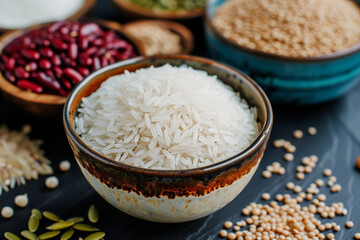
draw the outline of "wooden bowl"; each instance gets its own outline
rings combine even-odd
[[[181,38],[182,49],[181,54],[189,54],[192,52],[194,45],[194,40],[192,32],[187,28],[181,24],[180,24],[176,22],[161,20],[138,20],[140,21],[131,22],[124,25],[123,26],[123,31],[129,35],[130,36],[132,35],[130,34],[129,29],[138,27],[143,26],[157,26],[168,29],[172,32],[178,34]],[[132,37],[136,38],[135,36]],[[141,41],[140,38],[139,41]]]
[[[132,3],[127,0],[112,0],[117,7],[121,14],[127,18],[132,19],[156,18],[159,19],[189,19],[198,17],[203,16],[204,12],[204,7],[198,8],[191,10],[186,10],[168,11],[164,10],[158,11],[154,11],[150,9],[145,8]]]
[[[82,7],[81,7],[74,13],[66,19],[63,20],[70,20],[68,21],[76,20],[86,15],[94,6],[96,2],[96,0],[84,0]],[[1,28],[0,26],[0,32],[2,32],[15,30],[17,29],[7,28]]]
[[[0,70],[0,90],[4,96],[6,98],[11,102],[19,106],[23,109],[35,115],[47,117],[57,117],[61,116],[62,110],[67,97],[60,96],[51,94],[40,94],[25,90],[18,87],[6,79]],[[132,43],[139,55],[143,55],[144,52],[142,44],[132,37],[127,35],[122,32],[122,26],[116,22],[101,20],[93,20],[90,22],[96,22],[101,27],[115,30],[117,32],[131,43]],[[29,31],[51,25],[51,23],[42,24],[33,26],[25,29],[9,31],[0,36],[0,55],[7,44],[16,38],[24,34]]]

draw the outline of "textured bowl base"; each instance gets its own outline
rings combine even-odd
[[[220,209],[230,202],[241,192],[251,179],[258,167],[260,161],[253,167],[251,171],[238,180],[234,182],[229,186],[223,187],[203,196],[197,197],[192,196],[188,197],[175,197],[173,200],[166,197],[145,197],[136,193],[108,187],[93,176],[84,168],[80,165],[81,170],[87,180],[96,191],[107,201],[115,207],[124,212],[132,216],[146,220],[155,222],[168,223],[186,222],[204,217]]]

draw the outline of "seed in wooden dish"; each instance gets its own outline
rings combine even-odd
[[[345,226],[348,228],[352,228],[354,225],[355,224],[351,221],[346,221]]]
[[[232,227],[233,225],[234,224],[230,221],[226,221],[224,224],[224,227],[228,229]]]
[[[269,200],[271,197],[269,193],[263,193],[262,195],[262,199],[265,200]]]
[[[224,237],[223,238],[227,237],[228,233],[226,230],[221,230],[219,233],[220,237]]]
[[[330,169],[326,169],[323,171],[323,175],[327,177],[328,177],[332,175],[332,170]]]
[[[48,189],[54,189],[58,187],[59,183],[59,181],[57,177],[56,176],[52,176],[47,178],[46,177],[45,184]]]
[[[2,217],[8,219],[12,217],[14,213],[14,211],[11,207],[7,206],[6,206],[2,208],[1,213]]]
[[[284,160],[289,161],[293,161],[294,159],[294,155],[291,153],[286,153],[284,156]]]
[[[59,169],[63,172],[66,172],[70,170],[71,166],[71,165],[70,161],[66,160],[62,160],[64,161],[61,161],[59,165]]]
[[[308,129],[308,133],[311,135],[315,135],[317,133],[317,129],[314,127],[309,127]]]
[[[295,130],[293,133],[293,137],[297,139],[301,139],[303,136],[303,132],[300,130]]]
[[[14,202],[16,206],[24,208],[25,207],[28,205],[28,199],[27,194],[23,194],[25,195],[19,195],[15,197]]]

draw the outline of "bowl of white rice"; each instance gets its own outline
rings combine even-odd
[[[150,221],[161,222],[184,222],[204,217],[222,208],[236,197],[252,178],[261,160],[269,138],[273,121],[271,105],[264,92],[255,82],[239,71],[208,59],[183,55],[166,55],[153,57],[140,57],[110,65],[91,74],[74,89],[68,98],[64,108],[64,125],[69,142],[82,172],[93,188],[105,199],[114,206],[127,214]]]

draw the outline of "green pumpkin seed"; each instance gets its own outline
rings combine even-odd
[[[41,211],[40,211],[37,209],[32,209],[31,213],[37,216],[39,220],[42,218],[42,214]]]
[[[48,211],[44,211],[43,214],[44,217],[52,221],[57,222],[61,220],[61,218],[55,214],[51,212]]]
[[[94,231],[98,231],[100,230],[90,225],[86,224],[78,223],[79,224],[75,224],[74,227],[73,225],[74,229],[81,231],[91,232]]]
[[[39,225],[39,219],[37,215],[33,214],[32,214],[29,219],[28,224],[28,228],[30,232],[34,232],[38,229]]]
[[[95,223],[99,220],[99,215],[98,211],[94,205],[91,205],[88,211],[88,217],[90,222]]]
[[[105,235],[105,233],[103,232],[97,232],[92,234],[91,234],[87,236],[84,240],[98,240],[102,239]]]
[[[40,240],[53,238],[59,234],[60,234],[60,231],[51,231],[44,233],[40,235],[39,234],[39,238]]]
[[[21,234],[21,235],[27,239],[32,240],[39,240],[38,236],[35,234],[29,231],[25,230],[26,231],[22,231]]]
[[[73,224],[79,223],[84,221],[84,218],[82,217],[73,217],[68,219],[65,221],[69,221],[75,223]]]
[[[4,237],[9,240],[21,240],[18,236],[10,232],[5,232]]]
[[[71,238],[75,231],[73,230],[75,229],[70,229],[64,233],[61,237],[60,240],[67,240]]]
[[[47,227],[46,228],[46,229],[51,230],[59,230],[71,227],[72,226],[76,223],[68,221],[67,221],[60,221],[62,222],[57,222]]]

